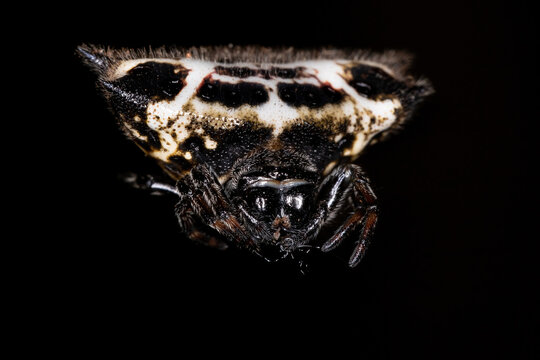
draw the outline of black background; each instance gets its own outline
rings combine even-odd
[[[173,347],[180,356],[191,347],[204,354],[212,349],[257,357],[268,352],[285,357],[289,345],[300,353],[316,350],[348,351],[351,357],[391,359],[413,356],[419,358],[499,358],[532,358],[537,348],[532,338],[536,325],[530,312],[536,303],[531,292],[538,285],[530,246],[539,237],[531,230],[536,212],[530,188],[537,159],[533,155],[538,57],[535,18],[531,9],[517,2],[493,1],[416,2],[412,1],[336,1],[314,3],[274,2],[171,4],[156,2],[129,3],[117,8],[85,2],[77,9],[51,9],[57,14],[41,20],[51,54],[54,63],[62,65],[56,78],[64,109],[52,115],[60,126],[53,129],[54,162],[64,180],[54,194],[61,209],[47,211],[56,220],[49,224],[57,236],[45,249],[53,254],[45,264],[46,298],[52,299],[54,317],[65,329],[64,337],[81,350],[99,352],[103,344],[113,347],[118,354],[158,339],[163,347]],[[244,44],[353,47],[380,50],[395,48],[408,50],[417,55],[413,72],[430,78],[437,90],[400,134],[366,149],[358,161],[370,177],[380,200],[381,214],[375,240],[361,264],[352,271],[345,266],[352,243],[333,253],[314,257],[310,273],[303,277],[289,268],[266,264],[258,259],[231,251],[221,252],[191,244],[180,233],[173,213],[174,199],[152,196],[129,189],[116,180],[119,172],[158,169],[135,145],[124,139],[95,88],[95,77],[74,57],[75,46],[83,43],[130,47],[178,45]]]

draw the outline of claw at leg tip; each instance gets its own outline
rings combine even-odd
[[[334,249],[339,243],[340,242],[335,240],[337,239],[331,238],[323,244],[320,248],[321,251],[324,252],[328,252]]]
[[[349,267],[352,268],[356,267],[361,261],[363,258],[365,254],[365,252],[363,251],[355,251],[350,258],[348,264]]]

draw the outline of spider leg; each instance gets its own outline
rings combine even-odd
[[[341,208],[343,201],[350,192],[353,174],[348,165],[342,165],[335,168],[323,181],[319,187],[318,193],[317,208],[313,213],[313,217],[309,222],[305,232],[306,243],[315,238],[316,238],[321,228],[335,212]]]
[[[176,208],[176,213],[181,227],[189,234],[193,229],[195,216],[200,219],[203,223],[216,231],[234,244],[255,251],[255,245],[249,233],[244,226],[235,215],[235,210],[224,192],[222,187],[218,180],[216,175],[205,166],[201,164],[193,168],[190,173],[184,176],[176,185],[177,190],[180,195],[180,200]],[[198,238],[202,236],[200,231],[196,231],[195,233],[191,232],[191,236]]]
[[[207,230],[203,230],[205,226],[199,221],[190,206],[185,206],[182,202],[176,206],[175,211],[181,229],[191,240],[204,245],[221,249],[225,249],[229,246],[216,236],[211,234]],[[181,194],[178,189],[177,186],[157,181],[152,175],[139,175],[131,173],[121,175],[122,180],[135,188],[151,192],[153,194],[158,194],[171,193],[181,198]]]
[[[346,165],[352,175],[353,180],[352,184],[353,194],[352,198],[354,210],[353,214],[342,224],[334,234],[320,249],[324,252],[328,252],[336,247],[347,237],[360,227],[359,239],[357,240],[355,248],[349,260],[349,267],[355,267],[361,261],[371,240],[378,217],[378,211],[376,203],[377,198],[370,186],[368,180],[363,174],[359,166],[353,165]]]
[[[175,186],[164,182],[157,181],[153,176],[149,175],[138,175],[134,173],[121,174],[120,178],[126,183],[134,188],[149,191],[153,194],[171,193],[180,196],[180,194]]]
[[[176,205],[175,211],[181,230],[193,241],[203,245],[223,250],[228,248],[228,244],[220,239],[219,238],[218,234],[211,234],[210,229],[199,220],[191,207],[184,203],[181,202]]]

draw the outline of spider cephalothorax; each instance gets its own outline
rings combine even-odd
[[[352,162],[375,136],[396,128],[408,118],[415,107],[432,89],[426,80],[417,80],[405,73],[410,60],[406,54],[391,51],[380,54],[334,50],[304,51],[250,47],[223,47],[144,51],[106,49],[92,46],[80,46],[78,52],[99,75],[98,83],[125,133],[145,152],[156,159],[171,180],[170,184],[154,181],[152,177],[131,176],[130,182],[144,188],[171,192],[179,197],[176,212],[182,230],[193,240],[213,246],[224,247],[232,245],[247,249],[270,260],[283,258],[305,247],[316,246],[327,252],[349,237],[354,237],[356,244],[348,265],[356,266],[367,248],[377,220],[376,198],[360,167]],[[322,239],[318,236],[322,227],[339,214],[349,214],[336,228],[332,237]]]

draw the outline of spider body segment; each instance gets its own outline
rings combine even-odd
[[[134,175],[127,180],[137,187],[173,193],[179,198],[175,211],[181,228],[190,239],[214,247],[224,248],[230,245],[246,249],[268,260],[278,260],[308,247],[318,246],[323,251],[330,251],[348,238],[354,238],[355,244],[348,264],[353,268],[360,262],[372,237],[377,220],[377,201],[368,179],[354,162],[365,146],[377,135],[384,135],[404,122],[420,101],[432,91],[428,80],[413,78],[405,73],[410,61],[408,55],[393,51],[377,54],[361,51],[347,52],[338,50],[302,51],[253,47],[226,47],[165,50],[114,50],[91,46],[80,46],[77,52],[98,75],[98,84],[125,134],[147,154],[156,159],[170,181],[158,182],[151,176]],[[320,230],[341,214],[348,214],[329,238],[319,239]]]

